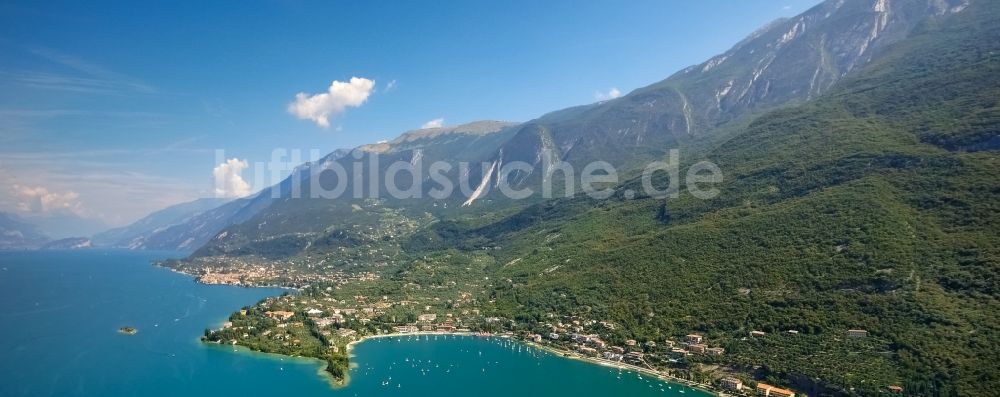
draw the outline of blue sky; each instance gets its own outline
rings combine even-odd
[[[818,0],[765,0],[752,2],[711,0],[692,2],[669,1],[339,2],[270,1],[256,2],[6,2],[0,6],[0,184],[0,210],[38,216],[66,212],[118,226],[164,206],[213,194],[213,170],[218,164],[214,150],[224,149],[227,157],[253,162],[269,160],[273,148],[319,149],[324,152],[390,138],[438,118],[448,125],[483,119],[523,121],[560,108],[592,102],[616,90],[622,93],[657,81],[721,52],[774,18],[799,14]],[[334,80],[348,83],[353,76],[373,81],[373,86],[349,86],[343,112],[330,111],[327,128],[288,112],[298,93],[312,95],[327,92]]]

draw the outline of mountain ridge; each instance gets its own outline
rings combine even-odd
[[[338,151],[315,163],[301,166],[310,172],[286,179],[278,195],[263,201],[257,196],[258,207],[238,218],[242,221],[254,220],[258,228],[240,227],[238,222],[229,222],[223,239],[211,239],[207,233],[196,241],[231,246],[221,251],[209,247],[201,252],[225,252],[252,242],[280,238],[296,240],[315,238],[327,222],[336,223],[336,219],[308,221],[310,211],[316,215],[344,210],[354,198],[342,197],[334,202],[287,198],[294,180],[317,180],[319,185],[344,184],[348,193],[359,190],[387,198],[385,187],[372,185],[372,174],[384,175],[389,163],[422,161],[424,166],[438,160],[471,162],[471,169],[446,173],[450,180],[468,180],[468,196],[458,197],[459,188],[436,209],[427,198],[410,202],[398,201],[392,205],[410,208],[410,216],[421,217],[422,211],[465,206],[473,213],[508,206],[524,206],[533,200],[515,204],[501,196],[494,187],[503,181],[516,188],[550,183],[558,189],[564,185],[560,175],[541,175],[544,160],[567,162],[575,166],[598,160],[610,162],[625,178],[635,174],[641,165],[664,157],[669,148],[681,148],[689,158],[697,158],[741,129],[755,116],[774,107],[799,103],[821,93],[859,65],[867,64],[885,48],[901,40],[926,21],[961,11],[968,3],[964,0],[903,2],[878,0],[824,1],[801,15],[772,22],[746,37],[727,51],[619,98],[550,112],[534,120],[518,124],[486,121],[472,124],[492,132],[484,135],[445,134],[471,125],[405,132],[391,141],[360,146],[350,151]],[[349,171],[354,163],[367,164],[374,155],[379,155],[379,169],[363,169],[360,186],[353,180],[339,181],[316,165],[339,163]],[[527,172],[519,170],[500,175],[504,165],[522,161],[533,167]],[[292,226],[279,219],[297,213],[298,226]],[[397,187],[415,183],[406,175],[398,176]],[[802,68],[803,59],[812,65],[816,68]],[[308,186],[299,194],[310,197]],[[822,71],[824,66],[831,70],[828,77]],[[303,247],[310,246],[306,241],[295,243]],[[556,191],[556,196],[573,192]]]
[[[145,241],[151,236],[177,224],[182,223],[202,212],[216,208],[230,201],[227,199],[205,198],[170,206],[152,213],[126,226],[112,229],[96,234],[91,238],[94,245],[100,247],[125,248],[139,248],[143,246]]]
[[[968,1],[825,1],[799,16],[777,20],[754,32],[725,52],[675,73],[666,79],[635,90],[619,98],[557,111],[527,122],[509,144],[500,149],[491,162],[499,164],[522,160],[535,167],[529,174],[510,177],[522,186],[543,179],[539,152],[548,151],[564,162],[579,164],[601,160],[620,168],[634,166],[637,157],[647,162],[664,157],[664,147],[697,147],[692,144],[725,130],[725,124],[768,109],[808,100],[824,91],[859,65],[867,64],[886,47],[906,37],[915,28],[929,19],[964,10]],[[491,175],[494,181],[502,177]]]
[[[50,241],[50,238],[40,231],[38,227],[22,219],[15,214],[4,212],[0,212],[0,249],[6,250],[11,249],[32,249],[37,248]]]

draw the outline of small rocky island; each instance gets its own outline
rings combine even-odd
[[[120,327],[118,331],[123,334],[130,335],[135,335],[138,331],[136,328],[127,326],[125,327]]]

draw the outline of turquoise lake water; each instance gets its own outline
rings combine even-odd
[[[0,396],[371,396],[451,394],[470,396],[598,396],[617,395],[640,396],[703,396],[708,394],[637,375],[552,355],[519,343],[495,338],[417,337],[369,340],[355,347],[349,387],[334,390],[318,373],[317,362],[272,356],[199,343],[198,338],[206,327],[218,327],[230,313],[263,298],[282,293],[280,289],[254,289],[196,284],[191,278],[149,265],[152,260],[170,257],[170,253],[115,251],[55,251],[51,252],[0,252]],[[134,326],[140,331],[135,335],[123,335],[116,331],[123,326]]]

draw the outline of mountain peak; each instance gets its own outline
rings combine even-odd
[[[390,141],[383,141],[372,144],[368,144],[358,147],[358,150],[374,153],[381,153],[399,150],[401,146],[420,141],[433,139],[449,135],[486,135],[498,132],[506,128],[519,124],[514,122],[490,120],[482,120],[453,126],[437,127],[412,130],[405,132],[396,138]]]
[[[504,128],[518,124],[513,122],[490,120],[482,120],[453,126],[426,128],[408,131],[404,133],[392,142],[413,141],[419,139],[434,137],[439,135],[448,134],[460,134],[479,135],[497,132]]]

